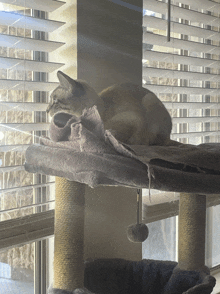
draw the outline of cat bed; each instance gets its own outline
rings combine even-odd
[[[59,289],[49,289],[48,294],[88,294],[92,293],[113,294],[182,294],[211,293],[216,282],[215,278],[209,275],[209,271],[187,271],[179,270],[176,262],[168,261],[149,260],[145,259],[140,261],[130,261],[122,259],[98,259],[85,263],[85,268],[84,281],[85,289],[77,289],[72,292]]]
[[[50,138],[42,137],[39,144],[35,144],[28,147],[26,154],[25,170],[32,173],[38,172],[43,174],[52,175],[87,184],[91,187],[96,187],[100,185],[121,186],[125,186],[133,188],[151,188],[166,191],[193,193],[216,194],[220,193],[220,144],[216,143],[212,144],[202,144],[197,146],[170,142],[170,144],[163,146],[127,145],[122,144],[117,140],[109,130],[105,130],[96,106],[89,109],[85,110],[80,118],[65,112],[58,112],[53,116],[49,131]]]

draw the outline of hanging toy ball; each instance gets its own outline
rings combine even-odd
[[[141,223],[137,224],[133,224],[129,226],[128,225],[127,232],[127,236],[129,240],[129,241],[134,242],[143,242],[147,239],[149,232],[148,228],[144,223]]]
[[[139,215],[140,197],[140,189],[137,189],[137,223],[132,225],[128,226],[127,231],[127,236],[129,240],[129,241],[137,243],[143,242],[147,239],[149,232],[149,230],[147,226],[143,223],[139,223]]]

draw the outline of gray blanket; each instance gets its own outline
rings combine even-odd
[[[123,186],[139,188],[152,188],[167,191],[211,194],[220,192],[220,144],[202,144],[198,146],[182,144],[166,146],[146,146],[142,145],[134,146],[126,146],[117,141],[110,130],[104,130],[103,123],[95,106],[84,111],[81,117],[76,117],[68,113],[63,112],[59,112],[54,115],[50,127],[49,134],[50,138],[41,138],[40,144],[36,144],[29,147],[26,152],[26,158],[25,167],[26,171],[34,173],[38,172],[40,173],[62,177],[75,181],[87,184],[92,187],[103,185]]]
[[[97,294],[184,294],[207,294],[211,293],[215,284],[215,278],[209,275],[208,269],[203,271],[187,271],[179,270],[176,262],[168,261],[161,261],[145,259],[140,261],[130,261],[122,259],[99,259],[86,262],[85,266],[84,283],[85,289],[77,289],[72,292],[51,288],[47,294],[88,294],[91,292]]]

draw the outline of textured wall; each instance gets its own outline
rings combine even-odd
[[[92,258],[123,258],[133,260],[140,260],[142,257],[142,247],[141,243],[131,243],[127,238],[126,230],[128,225],[136,222],[136,189],[133,189],[121,187],[101,187],[93,189],[87,187],[86,192],[85,228],[85,244],[84,253],[85,259]]]
[[[126,0],[126,2],[119,1],[99,0],[79,0],[77,6],[77,77],[86,81],[95,88],[98,92],[107,87],[113,84],[131,81],[137,83],[142,83],[142,1],[138,0]],[[87,188],[86,193],[85,245],[85,258],[116,257],[131,259],[141,259],[142,255],[141,245],[129,242],[126,235],[126,230],[128,225],[136,222],[136,190],[120,187],[101,187],[94,189]]]
[[[138,0],[134,1],[128,0],[126,2],[105,0],[83,0],[78,1],[77,12],[77,66],[78,78],[87,80],[98,92],[106,87],[116,83],[131,81],[137,83],[142,83],[142,14],[141,10],[142,6],[142,1]],[[130,3],[134,6],[129,6]]]

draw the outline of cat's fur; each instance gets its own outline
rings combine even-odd
[[[57,74],[60,84],[51,94],[51,101],[47,109],[52,117],[58,111],[63,110],[79,116],[82,114],[83,109],[96,105],[103,121],[105,129],[111,130],[114,136],[120,141],[127,144],[136,145],[166,145],[170,140],[170,135],[172,127],[171,117],[161,101],[157,97],[155,94],[139,85],[128,83],[118,85],[114,85],[104,90],[98,95],[93,88],[84,81],[80,80],[74,80],[59,70]]]

